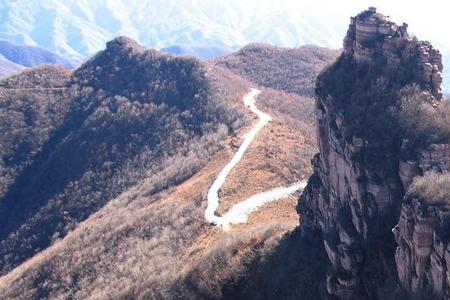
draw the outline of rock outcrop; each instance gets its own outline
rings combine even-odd
[[[450,284],[450,210],[447,205],[429,203],[426,199],[405,197],[402,206],[398,224],[394,227],[393,232],[398,246],[395,255],[399,281],[403,289],[416,298],[422,298],[429,299],[430,295],[437,299],[442,299],[448,295]],[[404,186],[408,188],[416,177],[431,171],[438,173],[448,174],[450,170],[450,144],[433,144],[425,149],[419,150],[415,160],[401,159],[399,165],[399,173]],[[403,148],[409,148],[408,141],[403,141]]]
[[[440,242],[430,245],[430,236],[424,239],[426,247],[439,247],[434,252],[430,250],[429,257],[434,254],[433,258],[416,259],[411,255],[419,251],[411,234],[415,227],[423,228],[410,220],[423,220],[412,216],[416,208],[407,208],[413,204],[402,204],[405,193],[414,178],[433,168],[441,172],[449,169],[450,148],[446,145],[427,146],[420,150],[406,140],[393,111],[399,109],[399,91],[410,85],[419,85],[424,101],[436,104],[441,100],[442,65],[441,56],[428,42],[419,42],[408,34],[406,24],[399,26],[377,12],[375,8],[370,8],[352,19],[344,43],[344,52],[340,58],[318,78],[316,90],[316,113],[320,154],[316,155],[313,160],[314,173],[299,201],[298,210],[301,217],[301,229],[304,236],[321,235],[330,262],[327,283],[328,293],[340,299],[384,299],[395,294],[412,294],[425,286],[418,283],[424,278],[435,280],[432,286],[441,296],[447,280],[446,268],[431,270],[429,261],[433,260],[436,266],[444,266],[446,244]],[[431,209],[430,218],[442,220],[433,223],[426,231],[436,241],[436,235],[446,223],[435,210]],[[395,237],[400,246],[395,256],[397,245],[391,230],[399,223],[400,216],[406,220],[401,219]],[[416,268],[424,272],[419,274],[412,272]]]
[[[353,55],[356,61],[361,61],[371,56],[377,52],[383,52],[389,63],[398,66],[400,62],[399,57],[394,53],[406,43],[410,42],[414,39],[407,32],[408,25],[404,23],[400,26],[390,21],[388,17],[376,12],[378,11],[372,7],[351,19],[347,35],[344,40],[344,53],[347,55]],[[425,82],[427,82],[434,95],[438,98],[442,98],[441,90],[443,65],[442,60],[442,55],[427,42],[421,42],[418,48],[419,56],[418,62],[423,71],[421,72]]]
[[[437,299],[442,299],[447,296],[450,284],[450,211],[448,207],[429,205],[422,199],[413,199],[404,203],[402,207],[399,223],[393,230],[398,246],[395,256],[400,284],[408,293],[416,298]]]

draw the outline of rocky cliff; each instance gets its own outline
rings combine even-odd
[[[433,140],[425,129],[421,136],[429,137],[419,140],[412,127],[413,122],[403,122],[408,108],[404,95],[407,91],[414,90],[413,97],[431,113],[441,105],[442,62],[440,53],[428,43],[419,41],[408,34],[406,23],[399,27],[373,7],[351,19],[349,29],[344,41],[344,51],[341,57],[318,77],[316,89],[316,114],[320,154],[313,158],[314,173],[299,201],[298,210],[301,217],[301,229],[304,236],[321,235],[329,260],[329,270],[326,282],[328,293],[340,299],[384,299],[388,296],[403,294],[408,298],[419,290],[434,288],[440,296],[448,285],[445,261],[446,241],[439,234],[448,223],[438,208],[427,208],[428,214],[419,215],[420,207],[411,202],[404,201],[404,196],[414,178],[431,169],[441,172],[448,169],[449,148],[445,145],[431,145]],[[417,234],[410,233],[424,229],[427,237],[417,239]],[[427,217],[434,220],[425,228],[421,225]],[[437,282],[432,284],[425,282],[424,278]]]
[[[441,299],[449,296],[450,278],[450,195],[447,190],[450,185],[450,145],[445,145],[431,145],[427,150],[421,150],[418,158],[414,161],[400,161],[399,173],[402,179],[403,184],[408,190],[402,205],[401,212],[398,223],[393,230],[398,247],[395,254],[395,258],[400,286],[416,299],[429,299],[431,294],[436,299]]]

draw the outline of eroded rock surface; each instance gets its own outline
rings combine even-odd
[[[424,298],[431,297],[434,299],[442,299],[447,295],[450,281],[450,246],[449,242],[450,236],[450,211],[447,207],[428,205],[423,199],[413,199],[403,204],[398,225],[393,230],[397,242],[399,246],[395,255],[399,279],[402,287],[412,295],[418,298]]]

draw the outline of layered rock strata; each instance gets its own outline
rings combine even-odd
[[[413,199],[403,204],[398,225],[393,229],[398,246],[395,256],[399,280],[402,287],[411,296],[418,299],[443,299],[448,296],[450,283],[450,211],[448,207],[429,205],[422,199]]]
[[[430,203],[424,199],[416,198],[410,199],[406,198],[403,202],[398,223],[393,230],[396,242],[398,246],[395,255],[398,277],[401,287],[412,297],[419,299],[427,299],[431,296],[435,299],[443,299],[449,295],[450,281],[450,208],[446,205]],[[435,144],[419,151],[417,158],[413,160],[401,159],[399,165],[399,174],[405,188],[409,187],[416,176],[420,176],[430,171],[447,174],[450,170],[450,144]],[[403,148],[409,148],[408,141],[403,141]]]

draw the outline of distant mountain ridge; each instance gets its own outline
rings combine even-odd
[[[263,42],[283,46],[293,46],[309,44],[330,47],[340,47],[339,33],[327,19],[308,14],[300,8],[292,9],[280,5],[276,11],[266,2],[249,1],[247,5],[243,5],[238,0],[220,1],[155,0],[151,1],[125,0],[108,1],[104,0],[83,1],[57,0],[49,0],[36,2],[20,0],[0,4],[2,15],[0,23],[0,38],[20,44],[37,45],[66,56],[79,57],[86,57],[102,49],[105,42],[121,35],[128,36],[151,48],[161,49],[178,45],[199,45],[211,47],[236,49],[252,42]],[[273,23],[277,21],[282,14],[284,22],[274,28]]]
[[[0,76],[6,76],[27,68],[41,65],[50,64],[59,65],[71,69],[75,68],[79,63],[75,60],[65,58],[58,54],[42,48],[33,46],[19,45],[6,41],[0,40]]]
[[[192,55],[206,59],[223,54],[221,48],[236,50],[250,43],[265,43],[285,47],[296,47],[310,44],[335,49],[342,47],[341,38],[347,29],[344,21],[357,6],[361,9],[367,6],[361,1],[343,2],[339,10],[334,11],[322,9],[321,4],[313,1],[297,1],[281,0],[274,6],[270,0],[248,0],[244,2],[238,0],[216,1],[186,0],[154,0],[150,1],[132,0],[96,0],[88,1],[56,0],[34,1],[17,0],[0,2],[0,39],[20,44],[39,46],[67,57],[86,58],[100,50],[107,41],[122,35],[129,36],[150,48],[159,49],[173,53]],[[444,64],[447,65],[450,45],[443,39],[439,47],[444,55]],[[428,27],[421,17],[409,24],[417,29]],[[450,80],[445,67],[444,87]],[[433,43],[437,44],[436,37],[430,34],[429,38],[434,37]]]
[[[16,64],[7,59],[2,55],[0,55],[0,77],[9,75],[24,69],[24,67],[18,64]]]
[[[27,67],[32,67],[37,65],[46,64],[55,64],[63,66],[69,68],[75,68],[77,65],[77,63],[69,59],[62,57],[59,55],[48,50],[38,47],[31,46],[19,45],[14,44],[7,41],[0,41],[0,53],[7,59],[17,64]]]
[[[212,60],[218,57],[226,54],[232,52],[231,48],[212,46],[200,46],[177,45],[166,47],[160,50],[163,52],[177,55],[181,55],[192,56],[207,60]]]

